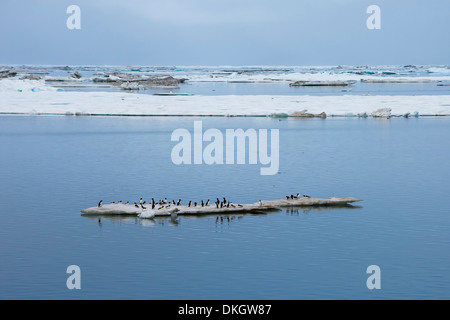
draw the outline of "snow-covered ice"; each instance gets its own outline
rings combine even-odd
[[[381,108],[391,108],[391,116],[418,113],[422,115],[450,115],[450,95],[420,95],[416,96],[360,95],[320,96],[301,95],[297,96],[271,95],[176,96],[157,96],[145,94],[114,92],[69,92],[25,90],[21,92],[15,91],[0,91],[0,113],[39,114],[76,115],[134,115],[151,116],[174,115],[225,116],[269,116],[273,114],[289,114],[299,111],[306,110],[311,113],[319,113],[324,112],[329,116],[345,116],[365,113],[369,114]]]

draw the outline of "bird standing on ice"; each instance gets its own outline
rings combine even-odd
[[[101,207],[102,205],[102,200],[100,200],[99,204],[98,202],[98,207]]]

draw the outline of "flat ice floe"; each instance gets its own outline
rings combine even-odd
[[[0,113],[5,114],[81,115],[105,115],[168,116],[269,116],[275,114],[283,114],[288,115],[305,110],[310,113],[317,114],[324,112],[329,116],[350,116],[360,114],[370,114],[379,109],[390,108],[392,116],[418,113],[422,115],[450,115],[450,95],[428,95],[406,96],[374,95],[311,96],[307,95],[290,96],[282,95],[234,95],[212,96],[156,96],[143,94],[120,92],[59,92],[55,90],[32,90],[32,86],[27,86],[28,90],[16,91],[0,91]],[[39,81],[35,82],[30,81],[38,88]]]
[[[133,215],[142,218],[152,218],[156,216],[187,215],[227,214],[228,213],[245,212],[249,213],[256,212],[262,212],[272,210],[276,210],[287,207],[303,207],[326,206],[344,206],[350,203],[359,202],[363,200],[351,197],[339,198],[334,197],[326,199],[301,197],[297,199],[284,199],[263,201],[252,204],[234,204],[230,207],[217,208],[214,204],[202,207],[200,206],[195,206],[156,205],[155,209],[148,208],[144,209],[127,204],[109,204],[98,207],[93,207],[81,210],[84,215]]]
[[[0,93],[11,92],[19,93],[26,92],[54,91],[57,91],[57,89],[46,85],[44,80],[32,80],[10,79],[2,79],[0,82]]]

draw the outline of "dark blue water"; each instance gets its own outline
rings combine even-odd
[[[0,124],[0,299],[7,299],[268,299],[407,299],[450,299],[450,220],[448,195],[450,174],[450,121],[445,118],[394,119],[386,120],[346,118],[338,119],[207,118],[71,117],[19,117],[1,116]],[[263,215],[242,215],[216,222],[216,216],[146,220],[123,218],[90,218],[79,215],[81,209],[93,206],[102,198],[104,202],[159,198],[198,200],[224,196],[236,203],[252,203],[262,199],[272,199],[298,192],[316,197],[351,196],[363,199],[359,207],[316,210],[289,210]],[[170,141],[172,130],[179,128],[193,129],[193,120],[202,120],[204,129],[280,129],[280,173],[273,176],[260,176],[260,165],[174,165],[169,155],[175,143]],[[371,291],[366,286],[368,265],[380,265],[382,289]],[[81,290],[68,290],[66,269],[70,264],[81,267]]]

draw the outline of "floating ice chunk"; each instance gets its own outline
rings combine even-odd
[[[145,210],[141,213],[139,214],[139,218],[146,219],[150,219],[154,218],[156,214],[156,210],[152,209],[147,209]]]
[[[138,90],[142,89],[138,83],[134,82],[130,83],[131,82],[125,82],[120,85],[121,89],[126,90]]]
[[[321,118],[326,118],[326,116],[327,116],[325,112],[322,112],[319,114],[308,113],[306,109],[305,110],[299,111],[294,112],[290,114],[291,117],[295,117],[310,118],[316,117]]]
[[[437,67],[432,67],[426,70],[430,73],[437,73],[446,74],[450,74],[450,70],[449,68]]]
[[[46,86],[44,80],[30,80],[8,79],[2,79],[0,82],[0,92],[12,92],[10,91],[19,92],[28,92],[49,91],[56,91],[56,89],[51,87]]]
[[[371,113],[372,117],[386,118],[390,118],[391,116],[391,108],[382,108],[377,110]]]

